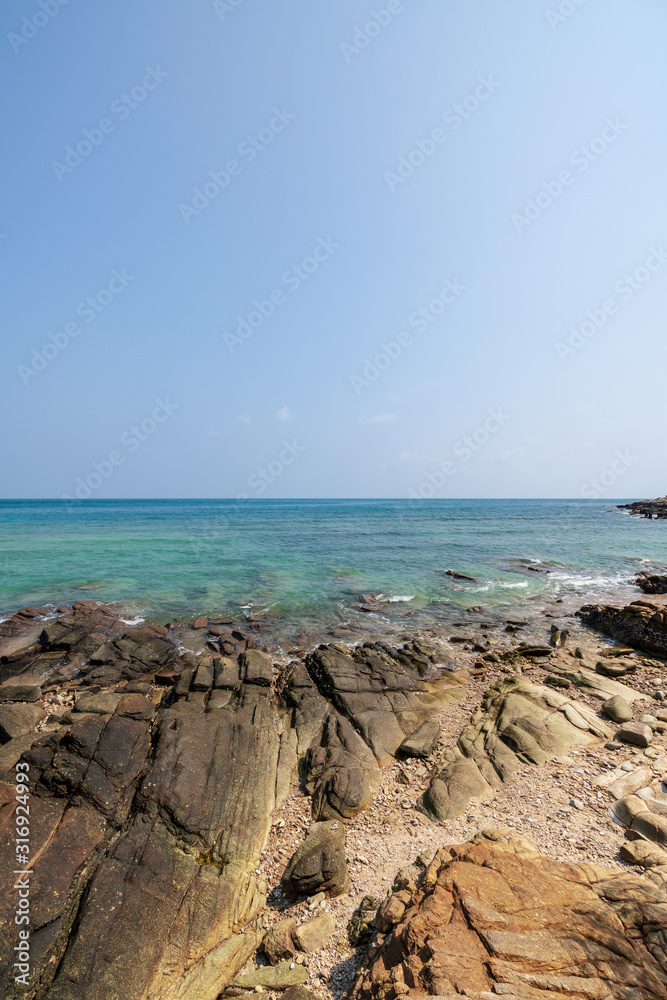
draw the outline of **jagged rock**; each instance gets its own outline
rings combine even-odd
[[[37,725],[44,717],[44,710],[36,705],[24,703],[18,704],[8,704],[0,705],[0,743],[4,744],[17,737],[23,736],[33,731]]]
[[[653,500],[648,500],[636,501],[629,504],[618,505],[618,509],[624,509],[629,510],[630,514],[637,515],[650,519],[655,518],[663,518],[667,517],[667,496]]]
[[[296,951],[294,936],[296,931],[296,917],[291,917],[279,921],[271,926],[264,936],[262,943],[262,949],[272,966],[282,961],[292,959]]]
[[[661,575],[655,574],[643,573],[638,575],[635,581],[637,585],[644,593],[651,594],[667,594],[667,575]]]
[[[436,722],[430,721],[426,721],[412,733],[404,739],[399,748],[399,754],[408,757],[413,757],[425,759],[431,756],[440,734],[440,727]]]
[[[317,820],[336,819],[349,819],[369,806],[372,796],[371,781],[377,766],[372,752],[353,728],[347,719],[334,714],[328,716],[323,732],[320,746],[309,748],[304,761],[304,785],[313,797],[313,818]]]
[[[410,904],[412,900],[411,893],[405,889],[394,893],[384,900],[378,909],[375,918],[375,924],[377,928],[381,933],[385,933],[389,931],[403,920],[407,908]]]
[[[273,967],[263,967],[244,975],[237,976],[229,982],[229,987],[247,990],[253,990],[257,987],[263,987],[268,990],[283,990],[288,987],[302,984],[308,981],[308,973],[304,966],[288,962],[283,962]],[[183,1000],[187,1000],[184,994]]]
[[[649,726],[639,722],[634,723],[628,722],[621,726],[617,733],[617,738],[623,742],[644,748],[648,747],[652,741],[653,735],[652,729]]]
[[[442,769],[433,778],[418,803],[418,809],[438,823],[462,814],[471,798],[489,796],[508,778],[528,763],[543,764],[551,757],[564,752],[571,746],[588,744],[599,738],[609,738],[611,732],[587,705],[571,700],[553,690],[518,679],[497,682],[489,688],[479,709],[473,714],[470,725],[463,730],[457,745],[444,753]]]
[[[622,609],[606,605],[586,605],[577,612],[583,623],[627,644],[634,649],[640,649],[663,656],[667,656],[667,607],[639,599]]]
[[[642,877],[582,864],[563,864],[546,857],[522,837],[502,842],[502,831],[487,831],[470,842],[439,851],[403,919],[380,946],[371,950],[352,995],[360,1000],[392,1000],[402,993],[487,998],[502,995],[514,1000],[543,997],[564,1000],[621,1000],[663,1000],[667,995],[667,954],[662,944],[667,928],[667,891]]]
[[[618,723],[626,722],[632,719],[632,709],[625,699],[620,696],[615,696],[604,702],[602,706],[602,710],[608,718]]]
[[[305,839],[292,857],[282,878],[282,887],[288,897],[293,900],[322,891],[331,897],[339,896],[349,891],[350,882],[345,853],[345,832],[342,823],[334,821],[312,823],[309,828]]]
[[[299,949],[306,953],[312,953],[323,947],[335,931],[336,926],[334,917],[329,913],[325,913],[301,924],[296,928],[295,937]]]

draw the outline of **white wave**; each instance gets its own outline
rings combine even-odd
[[[408,602],[414,599],[414,594],[409,596],[396,596],[390,597],[386,599],[389,603],[400,602]]]
[[[125,624],[130,625],[137,625],[143,623],[146,619],[142,617],[137,616],[137,617],[131,619],[119,618],[119,621]]]
[[[503,582],[497,582],[493,585],[500,588],[505,589],[528,588],[528,584],[527,580],[522,582],[515,583]]]

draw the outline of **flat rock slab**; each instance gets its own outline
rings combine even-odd
[[[395,931],[365,959],[352,995],[357,1000],[395,1000],[395,983],[410,979],[409,995],[484,998],[547,998],[605,1000],[623,997],[645,1000],[666,1000],[667,956],[663,948],[653,946],[667,931],[667,903],[664,889],[640,876],[589,865],[559,863],[539,853],[532,843],[507,831],[485,831],[470,842],[439,851],[410,900]]]
[[[289,987],[300,985],[308,981],[308,972],[303,965],[291,963],[286,961],[272,967],[263,967],[244,975],[237,976],[230,981],[229,987],[247,990],[254,990],[258,987],[262,987],[268,990],[283,990]],[[294,964],[294,968],[289,967]]]
[[[17,737],[32,733],[36,726],[44,717],[45,713],[43,709],[37,705],[26,703],[19,704],[6,704],[0,705],[0,743],[4,744]]]
[[[33,703],[40,700],[42,695],[40,686],[35,685],[6,684],[0,687],[0,703],[9,701]]]
[[[408,757],[412,757],[426,759],[432,754],[440,734],[440,727],[436,722],[428,721],[419,726],[416,730],[403,740],[399,748],[399,754]]]

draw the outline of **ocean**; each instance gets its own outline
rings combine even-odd
[[[160,622],[202,614],[241,620],[249,615],[262,617],[280,633],[350,625],[371,632],[392,632],[454,621],[470,606],[482,606],[490,611],[526,615],[556,604],[569,608],[600,601],[622,603],[642,596],[632,581],[639,570],[667,565],[667,521],[645,521],[614,508],[624,500],[572,500],[268,500],[262,501],[206,500],[0,501],[0,614],[4,619],[22,607],[95,599],[116,605],[131,620],[149,619]],[[361,593],[380,595],[381,610],[364,614],[358,600]],[[448,569],[476,578],[474,582],[449,578]]]

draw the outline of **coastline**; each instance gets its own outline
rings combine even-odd
[[[367,634],[301,634],[303,645],[283,650],[265,621],[203,618],[165,624],[129,624],[109,607],[86,600],[72,607],[29,610],[0,625],[0,694],[22,687],[35,725],[0,746],[0,765],[5,775],[22,760],[32,769],[32,802],[36,812],[62,800],[79,834],[74,874],[66,833],[58,822],[49,835],[56,846],[42,879],[65,886],[73,878],[68,898],[85,900],[93,887],[100,892],[121,843],[143,858],[148,847],[168,870],[151,875],[145,888],[167,894],[157,911],[170,910],[175,873],[168,858],[189,858],[191,885],[212,874],[224,895],[189,912],[187,937],[214,934],[217,964],[214,975],[204,959],[171,970],[198,997],[213,997],[234,976],[268,969],[266,991],[277,997],[261,943],[266,932],[287,915],[306,927],[317,913],[330,919],[330,932],[313,952],[294,951],[291,973],[321,997],[338,998],[352,990],[357,969],[367,969],[367,949],[350,944],[347,927],[365,896],[381,902],[409,860],[414,882],[435,852],[489,826],[511,828],[557,862],[605,865],[622,873],[642,871],[618,857],[625,831],[609,817],[610,798],[599,777],[625,761],[632,773],[667,767],[667,741],[657,731],[648,750],[612,749],[599,738],[609,724],[599,720],[600,693],[569,681],[622,644],[589,628],[562,602],[522,615],[470,610],[453,626],[424,629],[403,614],[383,638],[370,625],[375,612],[362,612]],[[453,809],[448,798],[441,822],[432,812],[434,784],[460,759],[460,742],[495,689],[510,699],[527,683],[533,699],[573,705],[577,721],[560,753],[522,755],[498,784],[479,757],[474,758],[492,785],[480,787]],[[50,997],[99,996],[83,981],[106,921],[82,903],[61,912],[58,938],[49,935],[32,953]],[[285,865],[307,836],[312,819],[345,828],[343,866],[348,884],[321,899],[309,891],[295,901],[285,894]],[[648,652],[632,652],[625,682],[639,698],[634,716],[653,705],[667,657]],[[423,720],[437,727],[435,745],[414,758],[397,752],[397,741]],[[113,754],[129,754],[122,769],[91,778],[91,762],[73,779],[91,738],[93,757],[110,766],[105,742],[114,726]],[[132,948],[132,904],[124,891],[112,934]],[[243,906],[232,907],[220,926],[222,900],[246,887]],[[548,646],[551,628],[570,632],[564,647]],[[40,961],[49,954],[60,955],[56,981]],[[589,735],[580,741],[581,714],[592,710]],[[133,999],[143,987],[133,980],[123,995]],[[656,609],[667,608],[666,595],[645,603]],[[564,693],[544,684],[561,675]],[[47,904],[37,885],[37,912]],[[227,996],[246,993],[231,984]]]

